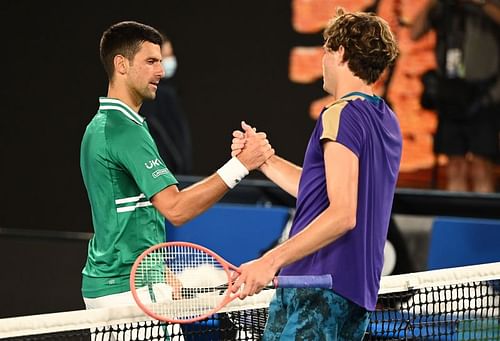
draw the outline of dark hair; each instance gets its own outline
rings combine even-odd
[[[341,8],[337,8],[337,16],[330,21],[323,34],[325,41],[325,47],[334,51],[338,50],[340,46],[344,46],[344,62],[347,61],[350,70],[358,77],[370,84],[374,83],[380,76],[385,69],[394,62],[399,52],[398,46],[392,33],[386,21],[372,13],[357,12],[353,13],[347,13]]]
[[[155,28],[144,24],[133,21],[125,21],[113,25],[106,30],[103,34],[100,43],[100,58],[109,79],[111,80],[114,70],[114,57],[119,54],[130,60],[132,60],[135,55],[139,50],[141,46],[144,42],[150,42],[161,46],[163,41],[162,36]]]

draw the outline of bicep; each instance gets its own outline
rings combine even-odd
[[[327,190],[328,195],[331,205],[347,209],[349,213],[355,214],[357,205],[358,184],[359,164],[358,158],[355,153],[342,144],[327,139],[323,144]]]

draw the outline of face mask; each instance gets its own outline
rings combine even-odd
[[[171,78],[174,74],[176,70],[177,66],[177,61],[175,56],[168,56],[164,58],[163,57],[162,63],[161,61],[165,73],[163,78]]]

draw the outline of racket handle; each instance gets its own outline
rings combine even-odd
[[[330,274],[324,275],[318,275],[296,276],[279,276],[275,277],[274,282],[275,288],[281,287],[282,288],[316,288],[331,289],[333,285],[333,280]]]

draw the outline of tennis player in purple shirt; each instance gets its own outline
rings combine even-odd
[[[325,90],[337,100],[323,109],[309,141],[302,168],[274,155],[260,169],[267,177],[297,199],[297,209],[288,240],[268,252],[260,258],[243,265],[235,283],[235,292],[241,287],[240,298],[258,293],[279,271],[281,275],[332,275],[333,289],[306,288],[302,289],[280,288],[271,302],[264,340],[361,340],[368,324],[370,313],[375,308],[383,263],[383,253],[399,169],[402,146],[402,139],[397,117],[384,101],[373,93],[372,85],[397,56],[398,47],[387,23],[377,15],[365,13],[347,13],[340,9],[324,31],[323,77]],[[244,148],[246,136],[256,133],[252,127],[243,124],[243,131],[233,132],[233,155],[237,155]]]

